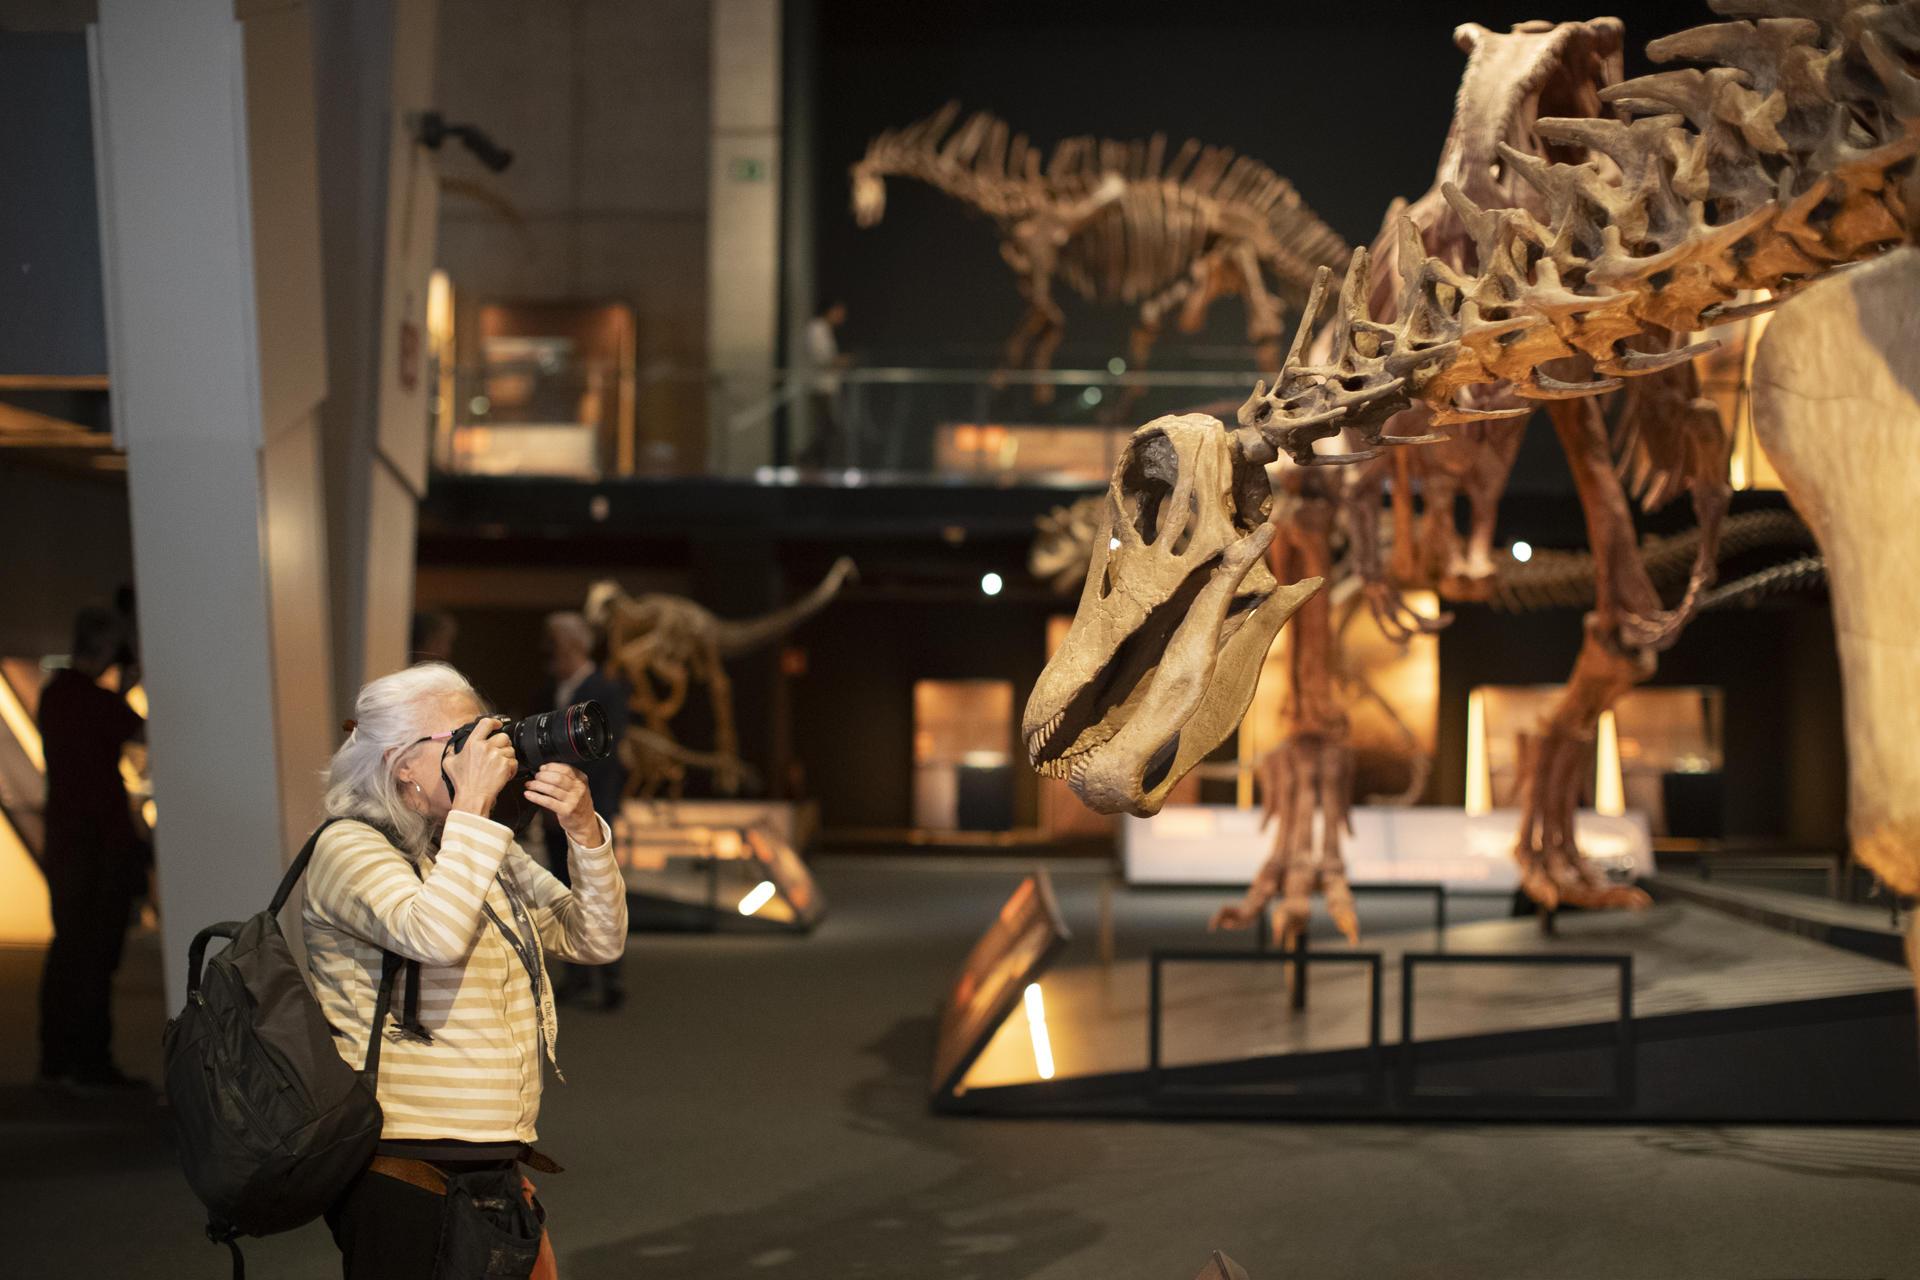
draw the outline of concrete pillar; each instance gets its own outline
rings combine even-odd
[[[321,771],[336,741],[318,414],[326,383],[310,20],[304,4],[269,0],[101,0],[94,38],[97,149],[115,434],[126,450],[158,821],[157,855],[169,1003],[183,999],[187,941],[204,923],[247,915],[263,906],[286,857],[318,816]]]
[[[726,383],[709,416],[710,469],[719,474],[745,474],[770,461],[774,418],[763,401],[774,389],[780,319],[781,127],[781,9],[779,0],[716,0],[712,6],[711,153],[708,254],[709,363],[714,373]],[[761,409],[736,430],[734,415]]]
[[[405,665],[412,603],[416,505],[427,480],[429,396],[425,330],[426,291],[435,251],[439,195],[435,157],[414,143],[412,120],[432,105],[437,0],[333,0],[313,13],[319,93],[319,130],[329,395],[324,406],[337,710],[344,716],[360,684]]]

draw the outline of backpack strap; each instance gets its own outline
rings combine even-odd
[[[417,986],[417,965],[391,952],[383,952],[382,973],[372,1020],[367,1051],[362,1070],[370,1084],[376,1080],[385,1026],[391,1007],[391,997],[398,977],[403,969],[412,968],[414,981]]]
[[[297,883],[303,875],[322,833],[335,822],[343,820],[339,817],[328,817],[315,829],[287,869],[269,905],[269,911],[277,915],[284,907]]]

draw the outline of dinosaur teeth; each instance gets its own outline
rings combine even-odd
[[[1026,742],[1027,749],[1030,759],[1038,759],[1042,754],[1050,738],[1062,722],[1065,715],[1064,710],[1057,713],[1042,726],[1028,735]]]

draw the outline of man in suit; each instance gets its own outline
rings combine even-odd
[[[593,660],[594,634],[584,617],[576,612],[554,612],[547,617],[543,648],[550,680],[542,702],[546,708],[559,709],[584,701],[598,701],[607,713],[609,740],[617,745],[624,735],[628,717],[628,691],[624,685],[602,673]],[[619,963],[601,966],[567,965],[555,993],[562,1000],[583,1001],[592,993],[601,1009],[616,1010],[624,1003],[625,995]],[[595,809],[612,827],[617,821],[626,774],[616,752],[605,760],[584,766]],[[552,815],[542,814],[551,871],[564,882],[569,879],[565,839]]]

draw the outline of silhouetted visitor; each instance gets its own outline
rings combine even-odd
[[[607,759],[584,766],[595,809],[611,823],[617,819],[627,772],[617,751],[628,721],[628,691],[622,683],[602,673],[593,660],[594,632],[583,616],[575,612],[556,612],[547,616],[543,646],[550,683],[543,691],[542,709],[559,709],[582,701],[598,701],[607,713],[609,734],[617,749]],[[556,998],[579,1003],[591,995],[604,1010],[618,1009],[626,1000],[619,964],[588,966],[568,963],[556,984]],[[566,859],[551,854],[567,847],[557,821],[549,812],[541,814],[552,873],[564,883],[570,883]]]
[[[121,619],[105,608],[87,608],[77,615],[69,668],[57,671],[41,692],[38,713],[47,777],[44,872],[49,886],[54,934],[46,959],[40,991],[40,1082],[84,1091],[144,1088],[146,1083],[126,1076],[114,1062],[111,1051],[111,993],[134,903],[145,890],[151,849],[137,833],[119,766],[124,745],[144,740],[145,724],[121,696],[99,684],[100,678],[122,657],[127,638]]]
[[[812,425],[811,438],[797,458],[798,465],[815,468],[847,465],[846,441],[840,418],[841,372],[849,362],[839,349],[837,332],[845,323],[848,313],[844,303],[835,302],[810,321],[807,330],[807,343],[811,372],[810,396]]]

